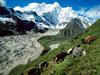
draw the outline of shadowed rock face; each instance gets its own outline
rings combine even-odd
[[[17,26],[16,31],[21,32],[29,31],[33,28],[35,28],[35,26],[36,26],[34,22],[25,20],[22,20],[16,16],[13,17],[13,18],[16,23],[16,28]]]
[[[70,21],[72,22],[69,22],[65,28],[61,30],[60,34],[62,37],[71,38],[72,36],[72,38],[77,36],[82,33],[85,28],[84,27],[80,19],[79,18],[75,18]]]
[[[36,29],[37,31],[37,28],[35,24],[35,23],[29,21],[25,21],[20,20],[16,21],[16,26],[15,24],[10,22],[8,23],[9,22],[4,23],[0,22],[0,36],[14,35],[21,34],[26,34],[26,31],[29,31],[33,29],[35,30]]]
[[[4,30],[0,30],[0,36],[5,36],[6,34],[6,36],[10,35],[14,35],[15,34],[10,31]]]
[[[2,6],[0,6],[0,15],[7,17],[11,17],[11,15],[10,11],[6,8]]]
[[[6,34],[6,36],[10,35],[14,35],[14,33],[10,30],[12,29],[13,31],[14,28],[13,23],[7,22],[6,23],[6,24],[0,22],[0,36],[5,36]]]
[[[5,24],[2,19],[2,21],[0,21],[0,34],[1,32],[0,36],[14,35],[19,34],[26,34],[27,31],[33,30],[34,32],[38,32],[43,33],[47,31],[49,29],[45,28],[39,28],[33,21],[23,20],[21,14],[24,14],[22,12],[13,10],[13,8],[9,8],[2,6],[0,6],[0,17],[3,18],[7,19],[9,22],[10,24],[9,26],[8,22],[5,21]],[[10,19],[11,19],[16,23],[13,23],[10,21],[9,20]]]
[[[13,8],[9,8],[9,9],[14,15],[15,12]]]
[[[27,31],[31,31],[32,30],[37,33],[38,32],[43,33],[47,31],[48,29],[43,28],[45,29],[39,29],[37,25],[33,22],[32,21],[22,20],[16,16],[14,17],[13,18],[15,22],[15,24],[10,22],[8,22],[4,23],[0,22],[0,36],[14,35],[18,34],[16,35],[21,34],[26,34]]]

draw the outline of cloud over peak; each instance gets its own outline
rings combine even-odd
[[[82,15],[89,18],[93,19],[94,21],[100,18],[100,5],[98,5],[94,7],[89,9],[85,9],[83,8],[77,12],[79,15]]]
[[[4,6],[6,4],[5,0],[0,0],[0,6]]]

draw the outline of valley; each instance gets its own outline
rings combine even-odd
[[[60,48],[57,48],[42,56],[41,56],[37,59],[33,61],[32,61],[25,65],[21,65],[12,70],[10,74],[8,75],[18,75],[23,73],[24,75],[28,75],[28,71],[29,71],[33,68],[34,70],[35,66],[36,65],[40,65],[38,64],[45,61],[49,63],[49,67],[48,65],[46,72],[44,67],[43,72],[42,70],[41,75],[51,75],[51,72],[54,75],[67,75],[65,74],[72,75],[81,75],[79,74],[84,75],[84,74],[91,75],[99,75],[100,73],[99,63],[100,49],[99,51],[100,45],[100,37],[99,33],[100,34],[99,30],[100,28],[99,23],[100,25],[100,20],[97,21],[97,22],[92,25],[92,26],[87,29],[79,36],[78,35],[76,40],[76,38],[74,38],[71,40],[67,40],[63,41],[63,43],[58,47]],[[68,49],[76,47],[77,45],[81,45],[81,49],[82,48],[86,51],[86,55],[85,56],[81,56],[73,58],[70,56],[65,57],[63,61],[59,61],[59,63],[54,62],[53,59],[56,55],[62,52],[67,52]],[[97,39],[93,42],[90,44],[82,44],[81,39],[82,39],[87,36],[89,35],[93,35],[96,36]],[[51,44],[49,41],[47,45]],[[47,40],[48,38],[48,42],[49,40],[50,39],[48,36]],[[45,41],[46,42],[47,44],[47,41]],[[39,71],[37,74],[38,75]],[[45,44],[44,45],[45,47]]]
[[[86,4],[90,7],[84,7],[78,6],[78,4],[77,3],[72,3],[70,7],[70,2],[67,4],[65,2],[61,3],[63,1],[59,2],[60,1],[48,4],[50,3],[41,2],[40,0],[39,4],[38,2],[28,3],[28,1],[14,1],[10,0],[10,4],[8,0],[1,0],[0,3],[0,75],[100,75],[100,4],[98,5],[94,4],[96,1],[92,3],[95,5],[90,4]],[[84,3],[80,1],[79,3],[83,5],[87,3]],[[65,3],[67,6],[65,7],[61,4]],[[72,5],[77,4],[77,7]],[[7,5],[6,6],[6,1],[9,4]],[[18,2],[20,4],[15,4]],[[8,5],[11,4],[11,7],[9,6]],[[89,3],[91,2],[86,2]]]
[[[54,30],[56,31],[50,30],[52,31],[49,31],[45,33],[40,33],[32,35],[32,33],[26,35],[8,36],[4,37],[0,37],[0,42],[1,40],[0,45],[0,54],[2,59],[0,59],[0,73],[3,74],[4,72],[4,75],[7,75],[11,70],[12,69],[17,66],[21,64],[27,64],[28,62],[33,60],[37,58],[41,55],[43,49],[44,49],[42,45],[41,47],[41,44],[36,41],[41,37],[45,36],[49,35],[47,36],[55,35],[59,33],[59,30]]]

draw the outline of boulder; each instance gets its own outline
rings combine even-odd
[[[46,48],[42,51],[41,56],[47,53],[48,53],[48,51],[52,48],[48,47],[50,48]]]

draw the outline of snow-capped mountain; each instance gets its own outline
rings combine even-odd
[[[78,18],[82,20],[80,21],[82,21],[85,28],[86,28],[90,25],[92,24],[92,20],[86,17],[82,16],[81,16],[75,11],[70,7],[66,7],[64,8],[59,5],[59,3],[55,2],[54,4],[50,4],[40,3],[42,4],[36,3],[30,3],[28,6],[22,7],[17,6],[13,9],[16,10],[20,11],[24,13],[24,12],[28,12],[29,13],[30,11],[30,14],[25,14],[27,13],[23,14],[27,16],[24,16],[27,18],[25,19],[32,20],[35,22],[38,20],[38,25],[43,24],[40,26],[47,25],[45,26],[49,26],[49,28],[56,28],[61,29],[65,27],[64,25],[63,27],[63,23],[69,22],[74,18]],[[37,16],[31,13],[34,12],[39,16],[35,17]],[[45,24],[44,23],[45,21]]]
[[[5,32],[5,33],[1,35],[7,34],[6,33],[6,31],[11,32],[8,34],[24,34],[28,31],[43,32],[47,31],[49,29],[61,29],[65,28],[68,23],[75,18],[79,18],[81,20],[82,24],[84,27],[85,28],[86,28],[91,25],[92,21],[93,20],[89,18],[81,15],[81,16],[75,11],[70,7],[66,7],[64,8],[60,6],[56,1],[54,4],[50,4],[40,3],[42,4],[36,3],[31,3],[27,6],[22,8],[22,7],[17,6],[14,8],[9,8],[5,6],[0,6],[0,22],[2,25],[0,29],[3,31],[0,33]]]
[[[29,14],[28,13],[24,13],[20,11],[16,11],[11,8],[6,7],[4,6],[0,6],[0,31],[1,29],[0,34],[1,32],[0,36],[12,34],[26,34],[27,31],[32,31],[30,30],[37,32],[43,32],[47,31],[47,28],[45,27],[39,27],[37,22],[36,24],[36,20],[41,22],[41,21],[43,22],[44,25],[46,23],[44,22],[42,20],[41,18],[42,17],[36,16],[37,20],[36,18],[35,22],[30,20],[28,17],[25,16]],[[40,19],[41,19],[41,20],[38,20]]]

